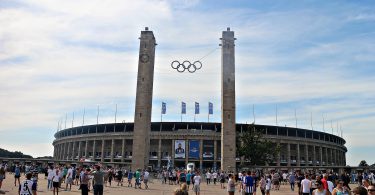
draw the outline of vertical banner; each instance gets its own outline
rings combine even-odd
[[[190,140],[189,143],[189,158],[192,159],[199,159],[200,153],[200,145],[199,140]]]
[[[209,104],[209,114],[212,115],[213,113],[213,103],[209,102],[208,106]]]
[[[195,102],[195,114],[199,114],[199,103],[197,102]]]
[[[181,114],[186,114],[186,103],[184,102],[182,102],[181,107]]]
[[[184,159],[185,157],[185,140],[175,140],[175,156],[176,160],[177,158]]]
[[[212,140],[204,140],[203,143],[203,154],[202,156],[204,160],[213,160],[214,158],[214,141]]]
[[[166,114],[166,103],[164,102],[162,102],[162,108],[161,112],[162,114]]]

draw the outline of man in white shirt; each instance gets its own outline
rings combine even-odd
[[[67,191],[68,185],[70,186],[70,190],[71,192],[71,188],[73,181],[73,169],[71,166],[68,170],[65,183],[66,183],[66,187],[65,191]]]
[[[212,175],[214,184],[216,185],[217,177],[218,176],[217,172],[213,172]]]
[[[200,189],[201,177],[199,172],[197,172],[193,179],[194,181],[194,192],[197,194],[195,195],[200,195]]]
[[[211,178],[211,174],[209,170],[206,174],[206,179],[207,185],[210,184]]]
[[[334,185],[332,181],[328,180],[327,181],[328,189],[330,192],[331,194],[333,190],[334,189]]]
[[[308,195],[310,194],[311,182],[309,179],[309,177],[306,173],[305,177],[306,178],[301,181],[302,193],[304,195]]]
[[[47,190],[51,190],[52,188],[52,178],[54,173],[52,167],[48,167],[47,174],[48,172],[47,177],[48,182],[47,186]]]
[[[145,185],[145,189],[148,189],[148,185],[149,173],[146,169],[144,172],[143,179],[143,181]]]

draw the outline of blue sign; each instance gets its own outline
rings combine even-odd
[[[182,102],[181,107],[181,112],[182,114],[186,114],[186,103],[184,102]]]
[[[199,114],[199,103],[197,102],[195,102],[195,114]]]
[[[188,154],[190,159],[199,159],[200,154],[199,149],[200,151],[200,142],[197,140],[190,140],[189,143],[189,154]]]
[[[213,113],[213,103],[209,102],[209,114],[212,115]]]
[[[162,109],[161,113],[164,114],[166,114],[166,103],[164,102],[162,102]]]

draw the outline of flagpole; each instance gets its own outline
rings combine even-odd
[[[296,108],[295,111],[295,115],[296,125],[296,129],[297,127],[297,121]]]
[[[83,116],[83,120],[82,125],[83,127],[85,120],[85,107],[84,109]]]
[[[277,117],[278,113],[277,104],[276,107],[276,127],[278,125],[278,121]]]
[[[98,125],[99,111],[99,104],[97,107],[97,125]]]
[[[333,128],[332,119],[331,121],[331,125],[332,135],[333,133]]]
[[[255,125],[255,112],[254,103],[253,106],[253,120],[254,118],[253,122]]]
[[[115,118],[115,124],[117,120],[117,103],[116,105]]]
[[[65,125],[64,129],[66,129],[67,116],[67,112],[66,114],[65,121]]]
[[[323,124],[323,130],[325,133],[325,121],[324,114],[322,114]]]
[[[311,118],[310,116],[311,124],[311,129],[313,130],[312,115],[312,111],[311,113]]]
[[[73,113],[72,124],[72,129],[74,125],[74,111]]]

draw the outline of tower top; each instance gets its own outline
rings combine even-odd
[[[227,27],[227,31],[230,31],[230,27]]]
[[[145,27],[145,31],[148,31],[150,29],[147,27]]]

